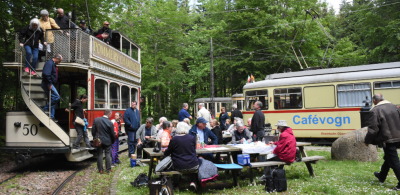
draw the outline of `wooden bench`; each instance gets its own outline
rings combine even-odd
[[[278,166],[283,169],[284,165],[290,165],[294,163],[297,163],[302,162],[306,163],[307,168],[309,172],[310,176],[315,176],[315,174],[311,164],[315,164],[320,160],[322,160],[326,158],[322,156],[312,156],[310,157],[302,157],[302,160],[300,161],[295,161],[292,163],[288,163],[280,161],[272,161],[258,162],[250,163],[250,165],[248,166],[244,166],[249,168],[250,177],[250,181],[252,182],[254,181],[254,177],[252,171],[252,169],[269,166]]]

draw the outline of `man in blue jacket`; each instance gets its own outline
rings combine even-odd
[[[42,74],[42,79],[41,86],[47,97],[51,89],[51,111],[50,115],[52,119],[56,122],[58,122],[58,121],[54,119],[55,107],[58,102],[59,102],[60,98],[60,97],[54,85],[56,84],[57,80],[57,76],[56,65],[60,63],[61,62],[63,58],[60,54],[56,54],[53,58],[47,61],[44,66]],[[42,109],[46,112],[48,112],[49,108],[49,103]]]
[[[216,136],[210,129],[206,127],[206,123],[209,122],[202,117],[199,117],[197,120],[195,125],[193,125],[189,132],[189,134],[195,137],[197,137],[197,134],[199,134],[200,140],[200,142],[208,143],[208,139],[209,137],[212,141],[213,145],[218,145],[218,140]]]
[[[128,144],[129,156],[130,158],[131,154],[135,154],[135,147],[137,143],[137,139],[135,139],[136,132],[140,126],[140,118],[139,111],[136,107],[138,102],[134,101],[131,103],[131,107],[126,109],[125,114],[124,112],[123,120],[125,124],[125,129],[126,133],[128,136]]]

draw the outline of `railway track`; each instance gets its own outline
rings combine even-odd
[[[76,171],[72,174],[60,184],[52,194],[53,195],[58,195],[62,190],[66,184],[74,178],[76,174],[92,165],[95,162],[90,162],[92,163],[89,163],[82,168]]]

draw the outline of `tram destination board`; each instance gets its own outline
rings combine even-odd
[[[111,47],[108,47],[106,44],[99,40],[95,39],[93,39],[93,56],[97,57],[101,59],[122,67],[132,71],[137,74],[140,74],[140,64],[136,61],[128,56],[115,49]]]

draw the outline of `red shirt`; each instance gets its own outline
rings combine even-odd
[[[296,140],[293,133],[292,129],[290,127],[286,127],[281,134],[278,142],[274,142],[274,145],[278,146],[274,149],[273,153],[277,155],[281,160],[285,162],[290,163],[294,162],[296,154]]]

